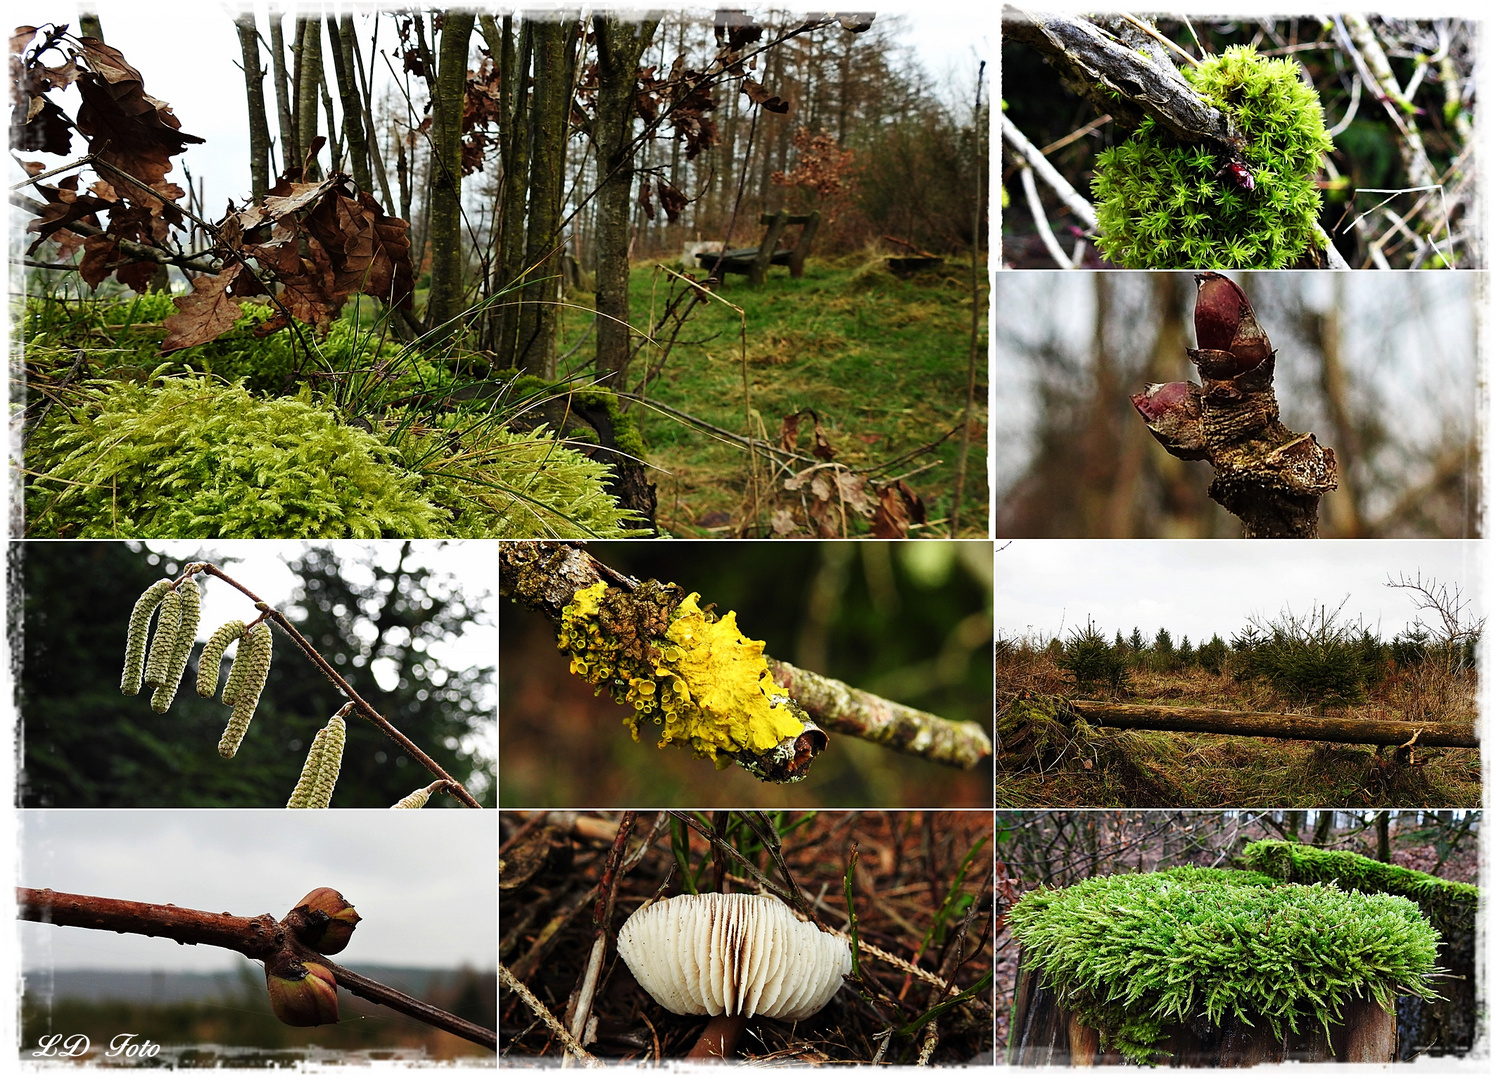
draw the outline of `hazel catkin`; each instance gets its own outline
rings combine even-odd
[[[196,692],[200,697],[209,698],[214,695],[219,679],[223,653],[229,644],[243,634],[245,629],[244,620],[232,620],[215,630],[203,647],[199,660],[196,684]]]
[[[173,589],[167,591],[163,597],[157,614],[155,632],[152,637],[146,661],[144,679],[146,685],[155,689],[166,682],[176,645],[176,637],[180,622],[182,607],[181,595]]]
[[[228,699],[231,686],[236,692],[233,696],[233,712],[218,745],[219,754],[226,759],[234,757],[248,728],[268,676],[272,653],[271,632],[269,624],[261,623],[249,629],[242,638],[224,693]]]
[[[189,577],[179,585],[176,591],[180,599],[180,615],[173,652],[168,667],[165,680],[157,686],[152,696],[151,707],[156,713],[165,713],[170,707],[181,681],[192,647],[195,643],[200,617],[200,592],[195,580]]]
[[[147,639],[151,618],[172,584],[171,579],[163,578],[149,586],[136,601],[130,616],[127,633],[127,646],[121,682],[121,692],[127,696],[136,696],[141,688],[144,669]]]

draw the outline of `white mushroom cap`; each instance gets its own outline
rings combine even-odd
[[[639,908],[619,929],[618,951],[640,985],[663,1007],[677,1014],[764,1016],[790,1020],[803,1020],[821,1009],[833,997],[852,968],[848,943],[796,918],[788,906],[770,896],[712,893],[679,896]]]

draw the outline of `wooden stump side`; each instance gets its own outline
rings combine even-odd
[[[1343,1007],[1343,1022],[1332,1028],[1328,1042],[1322,1028],[1306,1026],[1297,1034],[1285,1029],[1281,1038],[1275,1037],[1270,1025],[1248,1025],[1227,1017],[1218,1025],[1203,1019],[1166,1028],[1157,1049],[1170,1056],[1160,1058],[1162,1064],[1193,1067],[1241,1067],[1288,1061],[1304,1062],[1385,1063],[1396,1059],[1397,1031],[1395,1015],[1372,1001],[1355,1000]],[[1015,991],[1006,1060],[1011,1066],[1090,1066],[1128,1063],[1119,1053],[1101,1051],[1098,1033],[1059,1005],[1054,993],[1035,972],[1021,972]]]

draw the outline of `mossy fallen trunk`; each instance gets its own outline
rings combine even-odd
[[[1203,708],[1128,704],[1086,700],[1070,700],[1067,707],[1094,725],[1133,729],[1193,732],[1391,746],[1411,745],[1420,746],[1478,748],[1479,743],[1472,726],[1453,723],[1414,724],[1405,722],[1356,718],[1249,712]]]

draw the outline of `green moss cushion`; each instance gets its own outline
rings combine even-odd
[[[1266,1021],[1280,1037],[1284,1026],[1296,1033],[1312,1022],[1328,1032],[1348,1000],[1372,998],[1388,1007],[1397,992],[1436,998],[1427,980],[1435,971],[1436,933],[1412,901],[1399,897],[1344,892],[1330,885],[1286,885],[1252,872],[1184,868],[1159,873],[1091,878],[1069,888],[1030,892],[1011,908],[1008,926],[1023,947],[1025,970],[1038,970],[1063,1006],[1100,1032],[1103,1044],[1137,1061],[1148,1061],[1166,1026],[1203,1016],[1216,1023],[1229,1016],[1252,1026]]]
[[[1108,259],[1128,268],[1283,268],[1292,266],[1317,241],[1314,228],[1322,201],[1314,182],[1323,154],[1333,150],[1316,92],[1302,81],[1296,61],[1260,58],[1250,46],[1236,46],[1184,70],[1184,75],[1206,99],[1227,113],[1244,142],[1239,154],[1252,179],[1251,191],[1232,178],[1225,154],[1204,145],[1180,143],[1148,117],[1126,142],[1099,154],[1092,183],[1101,234],[1097,244]]]

